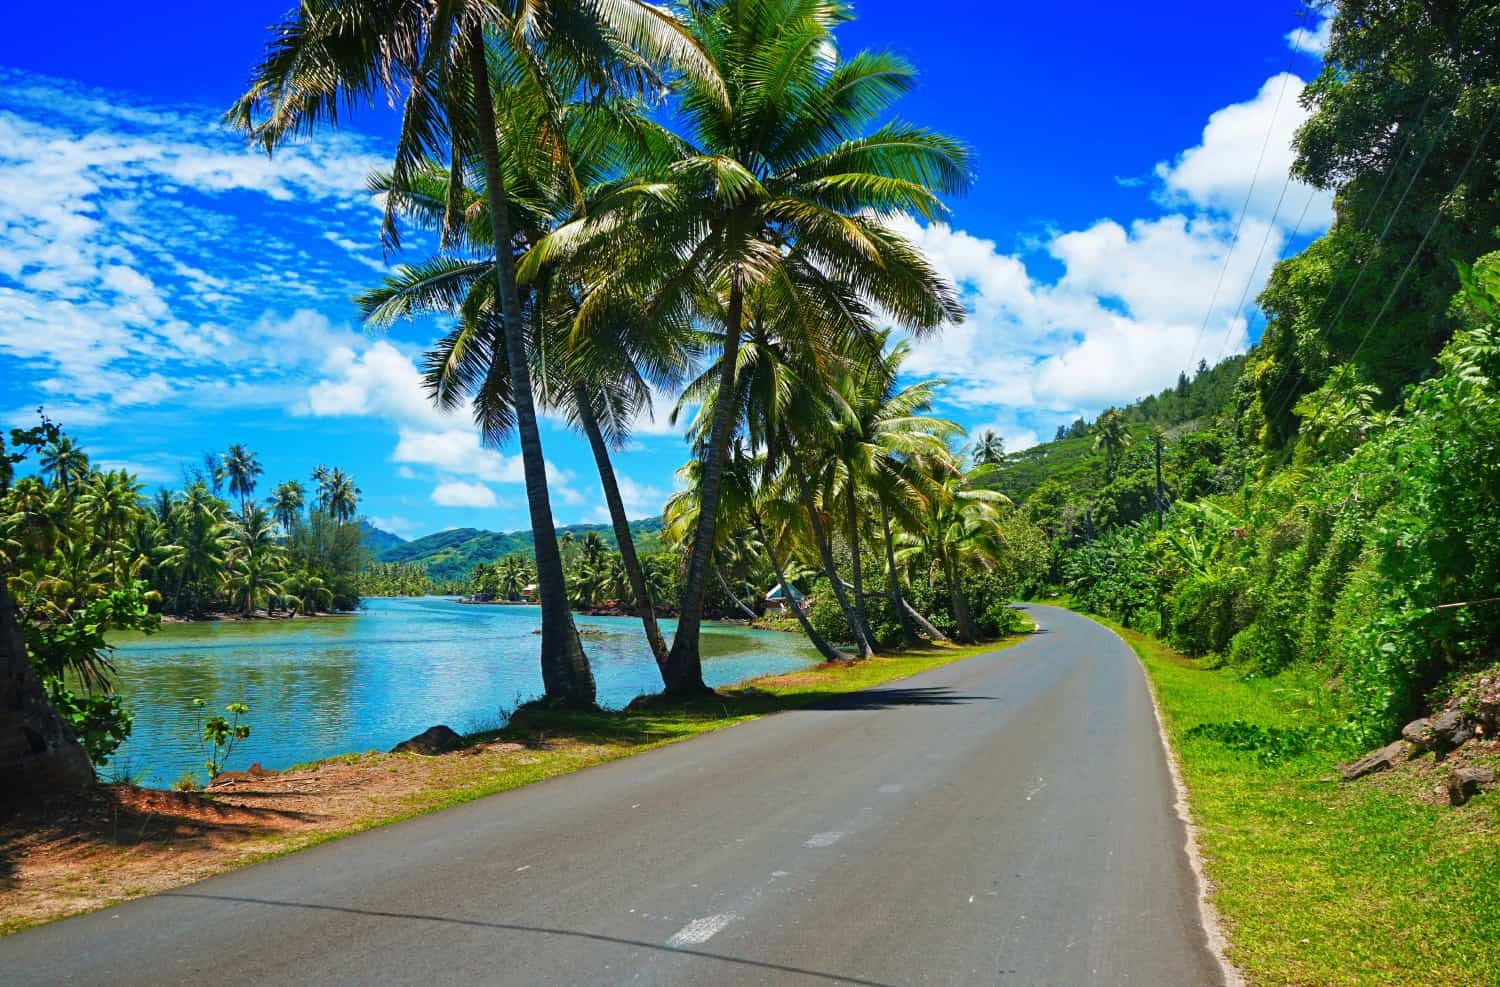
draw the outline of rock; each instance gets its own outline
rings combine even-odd
[[[413,753],[430,756],[445,754],[464,747],[464,740],[447,725],[438,725],[429,728],[420,734],[401,743],[392,748],[391,753]]]
[[[1450,802],[1453,806],[1461,806],[1476,794],[1486,790],[1495,783],[1495,772],[1491,768],[1472,766],[1466,766],[1455,769],[1449,779],[1448,786],[1448,794]]]
[[[1474,737],[1473,725],[1461,710],[1451,709],[1440,714],[1431,721],[1431,730],[1438,746],[1446,750],[1458,747]]]
[[[1372,773],[1389,769],[1401,761],[1406,753],[1407,741],[1398,740],[1349,764],[1339,766],[1338,770],[1345,781],[1351,781]]]
[[[1433,737],[1431,720],[1424,717],[1411,722],[1402,728],[1401,735],[1408,742],[1413,745],[1414,749],[1421,750],[1431,745]]]

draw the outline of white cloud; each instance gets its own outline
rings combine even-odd
[[[1319,57],[1326,52],[1330,44],[1332,23],[1337,13],[1337,5],[1331,2],[1322,10],[1318,24],[1310,31],[1301,26],[1287,33],[1285,39],[1289,47],[1298,52]]]
[[[1291,135],[1306,113],[1295,100],[1303,84],[1293,76],[1270,78],[1252,98],[1213,113],[1198,145],[1156,167],[1156,198],[1168,211],[1162,215],[1125,222],[1103,218],[1082,229],[1056,231],[1034,246],[1059,264],[1062,272],[1049,280],[1034,275],[1022,253],[1006,253],[993,241],[939,225],[902,224],[937,266],[960,286],[971,317],[963,324],[915,347],[906,369],[913,374],[942,376],[948,383],[941,400],[988,419],[1013,450],[1026,447],[1057,424],[1161,389],[1202,358],[1211,362],[1247,347],[1249,322],[1241,300],[1254,300],[1307,205],[1298,236],[1323,230],[1332,217],[1329,197],[1292,181],[1280,211],[1275,206],[1292,162]],[[1272,134],[1237,241],[1234,232],[1268,128]]]
[[[1274,213],[1277,225],[1291,229],[1309,201],[1304,229],[1325,229],[1332,221],[1332,195],[1293,180],[1282,199],[1282,190],[1294,159],[1292,137],[1310,113],[1298,100],[1305,84],[1296,75],[1280,74],[1267,80],[1253,99],[1222,108],[1210,116],[1199,144],[1181,153],[1173,162],[1160,162],[1154,171],[1162,183],[1162,200],[1170,206],[1189,205],[1237,218],[1249,200],[1248,214],[1269,223]]]
[[[436,505],[446,507],[492,508],[497,507],[499,502],[492,490],[483,484],[457,481],[447,481],[437,485],[431,493],[431,501]]]
[[[417,521],[399,515],[371,516],[368,521],[377,528],[404,538],[409,538],[421,531],[423,526]]]

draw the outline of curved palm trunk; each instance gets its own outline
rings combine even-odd
[[[580,422],[593,452],[622,561],[650,649],[659,669],[664,668],[667,658],[667,648],[655,616],[655,609],[635,547],[608,449],[587,393],[581,384],[575,383],[573,387],[575,404],[578,408]]]
[[[972,620],[959,580],[957,564],[945,551],[944,556],[944,566],[948,579],[951,601],[954,613],[959,643],[973,644],[978,641],[978,632]]]
[[[743,291],[736,274],[732,279],[725,329],[725,337],[714,417],[701,474],[699,511],[688,561],[677,628],[664,672],[665,690],[668,695],[688,695],[709,691],[702,681],[700,639],[707,573],[711,560],[722,483],[734,421],[733,394],[743,315]]]
[[[801,628],[812,644],[827,661],[852,660],[851,656],[830,644],[811,624],[801,605],[793,595],[792,588],[785,578],[783,569],[772,544],[767,537],[757,511],[752,517],[752,521],[764,545],[784,600],[790,601],[791,607]]]
[[[757,619],[757,614],[739,599],[728,583],[718,563],[715,559],[712,563],[712,568],[719,584],[724,592],[740,611],[746,614],[749,620],[753,621]]]
[[[93,767],[86,753],[57,714],[28,657],[14,602],[0,577],[0,794],[0,803],[32,792],[53,792],[86,787],[94,781]]]
[[[889,583],[889,590],[894,611],[897,615],[904,646],[914,648],[920,645],[905,602],[895,558],[889,515],[883,498],[878,498],[880,505],[882,529]]]
[[[470,30],[469,47],[479,148],[483,159],[496,258],[495,275],[501,307],[505,348],[524,472],[526,493],[533,536],[541,619],[541,668],[546,698],[590,706],[597,696],[594,679],[572,618],[551,509],[530,378],[508,216],[482,28],[476,23]]]
[[[853,593],[853,606],[855,617],[859,624],[860,632],[873,651],[874,638],[869,625],[864,601],[862,567],[862,548],[859,527],[859,517],[857,501],[852,483],[848,492],[847,524],[851,558]]]
[[[837,571],[831,547],[811,494],[810,484],[796,457],[789,456],[790,465],[794,473],[803,507],[807,511],[821,562],[828,577],[837,602],[850,628],[861,659],[874,655],[870,643],[856,617]]]

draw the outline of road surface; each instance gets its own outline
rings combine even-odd
[[[307,984],[724,985],[1215,984],[1222,979],[1200,923],[1195,885],[1146,686],[1133,654],[1107,630],[1064,610],[1030,607],[1042,629],[1021,645],[807,709],[776,715],[663,749],[353,837],[170,892],[0,940],[0,980],[7,984]]]

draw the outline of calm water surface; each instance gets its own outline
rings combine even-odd
[[[146,784],[168,785],[190,769],[204,780],[202,750],[194,744],[197,718],[189,700],[201,696],[215,711],[236,700],[247,703],[252,735],[232,756],[230,770],[242,769],[257,761],[270,770],[351,751],[384,750],[434,724],[445,723],[462,732],[498,725],[500,709],[540,695],[542,688],[537,658],[539,611],[536,607],[461,605],[445,598],[371,599],[359,615],[286,621],[226,622],[169,625],[151,636],[121,635],[113,641],[121,691],[135,711],[134,731],[103,773],[141,776]],[[601,706],[621,707],[637,695],[660,690],[660,679],[637,619],[578,616],[577,622],[594,670]],[[815,664],[819,656],[797,635],[705,623],[702,636],[705,681],[716,686]],[[675,622],[662,622],[669,640]]]

